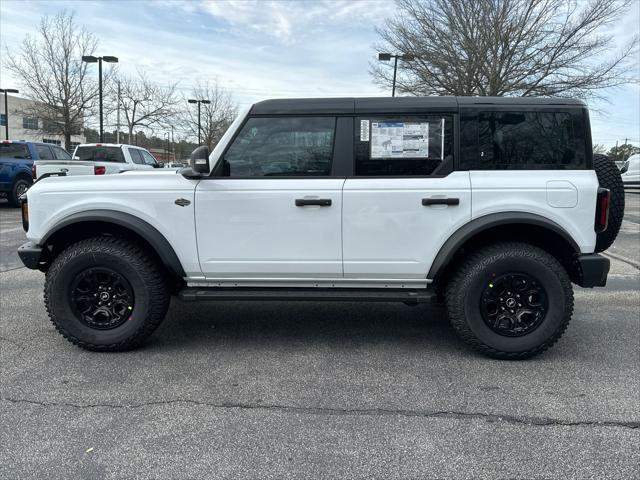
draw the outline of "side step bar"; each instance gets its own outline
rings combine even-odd
[[[226,301],[241,300],[246,301],[253,300],[264,301],[268,300],[281,301],[343,301],[402,302],[415,304],[420,303],[434,303],[437,295],[431,290],[388,289],[320,288],[232,288],[219,287],[202,288],[188,287],[180,291],[178,295],[182,301]]]

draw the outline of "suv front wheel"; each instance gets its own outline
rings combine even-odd
[[[525,243],[506,242],[492,245],[470,255],[450,280],[446,293],[447,311],[452,326],[463,340],[477,350],[491,357],[505,359],[525,359],[543,352],[557,341],[567,328],[573,309],[573,292],[570,280],[564,268],[557,259],[541,249]]]
[[[70,246],[56,257],[46,275],[44,294],[45,304],[51,320],[59,332],[72,343],[86,349],[100,351],[118,351],[130,349],[139,345],[154,331],[164,318],[170,302],[170,295],[164,273],[153,258],[138,244],[122,238],[103,236],[84,240]]]

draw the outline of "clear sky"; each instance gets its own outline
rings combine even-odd
[[[0,84],[10,89],[17,82],[5,68],[5,48],[13,50],[27,33],[35,33],[41,15],[52,15],[63,9],[76,12],[76,21],[91,30],[101,40],[97,55],[113,55],[120,58],[120,70],[128,74],[142,68],[154,82],[164,85],[178,80],[180,90],[188,93],[197,80],[218,80],[219,84],[231,91],[237,103],[244,107],[262,99],[280,97],[331,96],[381,96],[390,94],[374,85],[368,72],[369,62],[374,61],[376,53],[372,45],[377,39],[375,28],[396,11],[392,0],[241,1],[237,0],[203,1],[199,0],[111,1],[27,1],[0,0]],[[607,90],[609,102],[591,105],[601,111],[592,113],[593,141],[610,146],[627,138],[640,146],[640,84]],[[640,29],[640,1],[636,0],[628,15],[610,31],[621,45]]]

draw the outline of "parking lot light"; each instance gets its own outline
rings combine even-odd
[[[416,59],[415,55],[406,53],[402,54],[378,53],[378,61],[390,61],[393,57],[394,61],[394,69],[392,87],[392,97],[395,97],[396,77],[397,73],[397,69],[398,59],[405,61],[412,61]]]
[[[82,61],[88,63],[98,63],[99,73],[98,71],[99,81],[99,117],[100,125],[99,136],[100,142],[104,142],[103,125],[103,99],[102,76],[102,62],[104,61],[108,63],[118,63],[118,58],[114,56],[102,56],[98,57],[92,56],[82,56]]]
[[[197,103],[198,105],[198,145],[202,144],[201,143],[201,104],[211,104],[210,100],[204,99],[188,99],[187,101],[192,104]]]
[[[5,118],[5,134],[6,140],[9,140],[9,124],[8,107],[8,103],[7,94],[10,93],[18,93],[20,92],[16,89],[0,89],[0,93],[4,93]]]

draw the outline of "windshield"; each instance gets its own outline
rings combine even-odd
[[[101,146],[77,146],[73,159],[76,160],[124,163],[125,161],[121,147]]]
[[[0,143],[0,157],[12,158],[21,159],[32,159],[28,149],[27,145],[23,144],[11,143]]]

